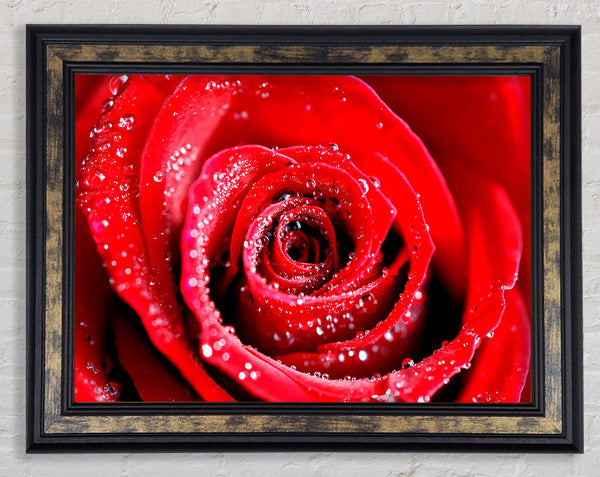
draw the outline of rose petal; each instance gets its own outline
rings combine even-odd
[[[75,260],[75,301],[74,352],[75,402],[96,401],[113,401],[118,400],[119,383],[110,382],[108,376],[110,370],[107,366],[109,358],[106,352],[106,331],[114,296],[108,284],[108,278],[95,249],[95,245],[90,236],[85,219],[79,210],[75,210],[76,229]]]
[[[75,278],[74,375],[75,379],[74,396],[76,402],[95,401],[111,401],[118,400],[119,383],[109,381],[107,374],[110,371],[107,366],[109,359],[106,353],[106,336],[109,311],[114,296],[108,284],[108,278],[102,267],[102,262],[98,256],[85,219],[81,211],[75,210]],[[76,75],[75,89],[77,113],[76,124],[76,157],[83,158],[88,150],[90,141],[89,132],[100,114],[108,81],[108,77],[92,75]]]
[[[455,339],[411,368],[398,370],[376,379],[361,379],[354,381],[328,380],[298,372],[244,345],[220,324],[220,315],[208,298],[208,289],[203,286],[190,287],[183,283],[182,292],[201,321],[206,339],[202,340],[203,355],[208,361],[233,377],[243,381],[246,389],[260,398],[277,401],[288,400],[318,400],[385,401],[402,400],[428,402],[435,392],[460,370],[468,367],[475,351],[482,339],[497,327],[504,310],[504,290],[512,287],[515,283],[522,245],[518,220],[503,189],[482,181],[473,181],[479,201],[470,201],[464,208],[469,240],[469,305],[465,311],[463,328]],[[273,386],[272,380],[276,380],[279,371],[279,386]],[[464,171],[463,177],[469,179],[469,171]],[[193,196],[190,203],[194,203],[198,200]],[[251,369],[254,373],[253,377],[248,374]]]
[[[480,171],[497,181],[506,189],[516,210],[523,228],[524,251],[519,272],[521,277],[520,288],[526,303],[529,303],[530,289],[530,156],[530,77],[416,77],[412,76],[398,77],[364,77],[386,103],[410,125],[424,142],[446,177],[449,168],[458,162]],[[450,187],[454,193],[465,187],[463,182]]]
[[[117,315],[113,321],[114,342],[116,347],[120,363],[130,376],[140,397],[144,401],[164,402],[173,401],[195,401],[199,399],[193,396],[193,392],[171,367],[165,365],[164,360],[149,343],[146,338],[142,337],[125,316]]]
[[[365,330],[371,328],[374,323],[370,317],[375,311],[381,320],[399,297],[398,274],[401,261],[387,278],[377,279],[367,286],[361,286],[350,295],[343,290],[335,295],[298,297],[276,290],[250,270],[258,256],[246,254],[257,245],[263,250],[263,243],[254,231],[258,222],[263,227],[268,225],[276,211],[289,204],[309,199],[295,198],[269,206],[274,192],[285,184],[298,195],[313,194],[316,189],[328,190],[333,183],[341,196],[340,202],[346,202],[351,209],[368,194],[351,180],[345,185],[346,173],[327,164],[306,163],[291,168],[283,167],[278,171],[268,173],[252,185],[238,171],[245,170],[251,162],[257,172],[261,170],[264,159],[254,154],[262,149],[255,146],[245,146],[229,151],[230,160],[224,162],[226,150],[207,161],[200,179],[191,189],[193,197],[189,199],[194,213],[185,232],[185,236],[194,236],[195,240],[184,242],[184,255],[193,258],[186,270],[199,270],[202,262],[202,247],[209,258],[212,252],[211,243],[217,243],[225,238],[224,234],[231,226],[223,228],[226,218],[237,214],[234,231],[249,229],[245,242],[251,247],[244,250],[247,271],[254,301],[248,294],[248,300],[241,299],[238,314],[244,337],[265,351],[280,346],[298,349],[307,348],[310,343],[326,342],[333,337],[345,339],[354,335],[353,328]],[[401,177],[402,183],[396,186],[403,201],[403,213],[410,217],[410,223],[405,225],[406,233],[411,239],[411,253],[414,263],[411,269],[412,278],[402,303],[394,312],[395,320],[388,319],[370,338],[359,338],[341,344],[349,351],[367,341],[370,349],[377,339],[388,345],[389,336],[401,336],[408,342],[415,337],[413,332],[417,321],[409,311],[414,290],[424,279],[432,249],[415,194]],[[240,197],[247,188],[250,192],[241,205],[240,214],[235,210],[223,210],[222,203],[227,207],[227,197]],[[325,150],[315,150],[320,160],[346,166],[345,162]],[[370,208],[367,203],[352,212],[357,219],[356,228],[369,221],[359,216]],[[201,281],[194,275],[186,281],[184,272],[184,284],[191,279],[196,284]],[[386,212],[390,207],[386,200],[379,199]],[[384,224],[389,228],[390,216],[386,213]],[[263,218],[253,216],[264,207]],[[347,314],[352,320],[348,326],[343,321]],[[398,323],[404,324],[395,334],[393,330]],[[237,262],[236,252],[232,252],[232,262]],[[240,240],[232,240],[232,250]],[[356,353],[362,355],[365,351],[358,349]],[[220,171],[216,164],[224,164]],[[213,191],[221,189],[220,196]],[[273,315],[269,310],[277,310]]]
[[[468,168],[457,162],[447,170],[446,176],[449,183],[455,185],[455,198],[464,221],[469,229],[468,242],[469,259],[468,276],[470,282],[464,308],[469,309],[477,305],[478,301],[488,293],[500,287],[511,288],[510,284],[516,282],[523,248],[522,227],[513,207],[510,199],[503,188],[480,173]],[[458,184],[469,184],[469,187],[459,187]],[[482,263],[476,263],[479,259]]]
[[[421,201],[438,251],[435,260],[446,279],[446,283],[458,297],[463,290],[464,250],[463,233],[456,209],[443,177],[420,140],[377,96],[364,82],[352,77],[282,76],[253,76],[221,77],[190,76],[183,82],[158,115],[151,142],[155,149],[153,165],[145,175],[151,179],[159,170],[164,172],[170,154],[190,144],[195,158],[185,171],[185,179],[176,180],[176,190],[192,182],[190,177],[199,170],[202,160],[219,151],[241,143],[260,144],[267,146],[323,145],[334,143],[344,152],[350,154],[355,165],[368,176],[375,178],[387,198],[394,195],[396,168],[401,169],[417,193],[422,193]],[[182,197],[175,201],[167,200],[167,213],[175,230],[180,225]]]
[[[253,160],[252,154],[245,155],[240,153],[255,151],[257,147],[245,147],[229,151],[229,156],[241,155],[228,163],[230,167],[237,166],[235,175],[226,168],[216,175],[218,182],[212,186],[210,178],[215,176],[203,171],[199,180],[191,187],[189,200],[190,208],[183,235],[182,249],[185,257],[191,257],[184,261],[181,287],[183,296],[202,324],[201,348],[206,360],[224,371],[234,378],[240,380],[249,391],[261,397],[274,392],[265,380],[275,379],[277,373],[267,365],[273,360],[264,356],[264,361],[258,360],[256,353],[241,345],[239,338],[231,334],[221,324],[221,315],[209,297],[208,284],[208,265],[215,247],[211,244],[218,242],[225,230],[222,226],[231,212],[216,205],[222,202],[228,204],[231,198],[237,196],[242,188],[247,189],[252,187],[245,172],[250,164],[255,164],[253,175],[261,169],[261,163]],[[413,202],[403,204],[413,219],[405,227],[411,239],[411,275],[405,289],[411,290],[397,307],[404,310],[403,317],[415,298],[417,289],[424,280],[429,260],[433,250],[415,194],[407,183],[397,184]],[[296,387],[285,384],[284,395],[269,396],[277,400],[311,400],[317,398],[336,399],[322,390],[316,395],[311,390],[301,391]],[[384,336],[389,326],[397,324],[386,319],[385,324],[374,330],[374,336]],[[345,344],[349,349],[354,345],[361,345],[362,337]],[[295,298],[289,305],[291,310],[302,305]],[[304,380],[307,375],[296,373],[290,378]],[[318,304],[316,297],[308,306],[312,312]],[[356,391],[346,389],[339,399],[350,394],[354,396]],[[223,152],[214,157],[215,162],[222,162]],[[214,166],[212,158],[205,166],[211,171]],[[345,297],[342,301],[345,305],[352,300]],[[364,395],[354,397],[360,400],[368,399]],[[361,382],[361,390],[370,388]],[[311,383],[311,388],[323,386]],[[309,296],[302,299],[307,301],[313,298]],[[318,299],[328,300],[329,296]],[[211,220],[206,220],[211,213]],[[413,240],[416,246],[412,247]]]
[[[470,239],[474,245],[474,253],[484,257],[484,264],[480,267],[474,264],[473,255],[470,260],[471,280],[469,285],[468,308],[464,318],[465,327],[456,339],[412,368],[391,373],[380,379],[354,381],[349,391],[348,383],[322,379],[297,372],[263,356],[255,350],[244,346],[219,323],[220,317],[209,297],[208,289],[203,286],[209,278],[207,270],[194,261],[195,271],[184,270],[182,291],[184,295],[202,322],[201,342],[203,355],[209,362],[218,363],[220,359],[229,362],[227,373],[247,386],[250,391],[260,396],[271,394],[272,390],[260,390],[260,385],[288,385],[287,391],[277,391],[288,397],[280,400],[338,400],[340,393],[350,400],[427,400],[452,374],[469,365],[473,353],[480,341],[485,330],[493,330],[498,323],[503,307],[503,290],[511,287],[516,277],[516,271],[510,267],[514,260],[518,263],[521,254],[515,250],[520,247],[520,240],[514,240],[511,230],[499,229],[498,237],[487,236],[481,232],[480,212],[470,210],[468,206],[460,210],[470,221],[471,232],[474,228],[480,235]],[[240,81],[199,82],[214,101],[209,108],[213,117],[217,114],[225,118],[217,130],[209,130],[199,141],[200,147],[187,142],[179,155],[190,153],[193,159],[187,162],[183,160],[185,173],[197,171],[205,157],[204,152],[221,147],[221,143],[236,140],[225,134],[235,125],[235,131],[242,139],[267,137],[275,131],[269,131],[275,110],[268,109],[276,103],[270,101],[281,92],[266,78],[259,78],[263,82],[257,85],[254,77]],[[180,225],[180,217],[186,205],[183,196],[171,201],[171,187],[178,185],[181,177],[173,173],[172,165],[158,154],[148,155],[146,168],[142,172],[142,176],[146,181],[142,186],[145,198],[142,213],[148,216],[148,229],[144,224],[145,241],[153,243],[148,247],[149,256],[136,252],[137,257],[154,264],[150,276],[165,280],[172,270],[164,262],[164,251],[170,249],[170,238],[178,235],[170,230],[171,224],[176,230]],[[435,228],[435,237],[442,245],[442,252],[434,257],[435,265],[441,268],[441,272],[447,282],[452,263],[462,264],[462,233],[451,198],[441,176],[432,181],[435,191],[441,186],[441,196],[450,202],[449,210],[440,210],[441,217],[437,217],[438,209],[427,206]],[[397,182],[397,169],[386,154],[384,138],[384,152],[377,151],[378,162],[372,160],[371,145],[367,148],[349,145],[352,159],[371,174],[376,168],[377,174],[374,184],[378,184],[387,196],[393,195],[395,204],[401,203],[392,184]],[[157,139],[171,120],[170,114],[181,110],[185,112],[186,89],[181,86],[171,98],[181,103],[176,110],[170,103],[161,110],[162,120],[157,122],[154,129]],[[413,309],[415,296],[421,289],[426,269],[421,274],[421,265],[415,266],[411,255],[411,273],[415,270],[422,279],[407,283],[409,299],[399,308],[404,311]],[[311,125],[302,124],[298,129],[293,127],[298,114],[287,117],[284,113],[284,119],[292,126],[291,130],[303,137],[319,137],[321,130],[314,131]],[[509,217],[504,224],[511,229],[510,202],[506,205],[501,193],[492,192],[492,201],[499,212]],[[313,104],[305,102],[305,98],[318,99],[321,89],[313,96],[301,90],[294,98],[301,97],[297,105],[308,112],[313,111]],[[352,85],[345,85],[338,98],[339,88],[332,91],[337,103],[346,103],[348,95],[353,96]],[[355,349],[366,350],[365,345],[374,343],[375,336],[363,337],[354,340]],[[402,235],[415,238],[414,230],[407,231],[407,221],[397,218],[395,226],[402,230]],[[168,176],[176,179],[167,188],[163,180],[154,180],[157,172],[169,171]],[[160,305],[170,314],[168,302],[175,294],[168,290]],[[265,130],[258,130],[246,120],[252,117],[261,119],[261,126],[266,125]],[[502,256],[496,262],[490,257],[507,252],[504,246],[508,247],[508,265],[502,263]],[[462,278],[458,274],[453,283],[458,285],[453,288],[455,295],[460,294]],[[103,216],[98,212],[103,206],[97,203],[90,210],[94,218]],[[203,260],[216,256],[218,241],[210,254],[200,254]],[[194,110],[190,108],[187,120],[192,127],[195,122]],[[163,209],[163,201],[166,205],[166,215],[156,218],[155,211]],[[288,143],[324,144],[324,141],[294,141]],[[157,341],[168,341],[173,337],[167,333],[164,337],[156,336]],[[176,138],[167,142],[168,148],[180,142],[182,138]],[[420,175],[414,182],[419,187],[426,183]],[[90,225],[98,224],[95,234],[102,228],[103,222],[93,222],[90,217]],[[376,123],[376,129],[387,129],[387,122]],[[90,194],[85,194],[82,205],[89,205]],[[455,257],[449,256],[450,242],[454,247]],[[430,373],[434,358],[438,361],[436,370]],[[343,143],[345,135],[334,127],[342,139],[335,142]],[[443,232],[438,225],[445,221],[448,226]],[[384,325],[379,327],[379,340],[383,335]],[[415,180],[411,164],[405,164]],[[147,179],[151,179],[160,186],[154,187]],[[453,273],[462,271],[465,267],[459,266]],[[179,165],[181,158],[176,161],[171,157],[172,163]],[[194,85],[190,82],[184,82],[186,88]],[[240,98],[245,99],[245,103],[235,103]],[[489,286],[489,295],[485,295],[484,290]],[[162,88],[164,93],[168,92],[169,86]],[[405,149],[414,152],[410,144]],[[90,167],[86,172],[98,172]],[[298,86],[292,81],[291,90]],[[99,130],[106,125],[99,122]],[[133,277],[139,278],[137,269]],[[489,245],[485,244],[486,239],[491,239]],[[366,273],[365,278],[375,278]],[[191,284],[192,279],[196,279],[196,285]],[[480,310],[472,311],[477,305]],[[409,239],[407,246],[413,245]],[[496,282],[496,275],[501,279]],[[337,289],[332,287],[330,293]]]
[[[158,264],[152,245],[147,250],[153,255],[149,261],[148,256],[136,193],[138,188],[139,162],[146,135],[156,111],[164,99],[164,92],[143,78],[122,76],[111,79],[111,87],[114,94],[111,105],[105,109],[94,130],[90,152],[84,161],[78,183],[78,204],[87,215],[91,232],[117,292],[138,313],[154,345],[170,359],[203,398],[214,400],[227,400],[231,399],[206,373],[190,348],[191,344],[183,326],[171,277],[164,265],[165,257]]]
[[[319,373],[324,376],[334,379],[380,376],[398,368],[407,356],[415,356],[422,344],[422,334],[424,326],[424,306],[422,298],[413,302],[410,309],[404,317],[382,336],[373,340],[370,336],[370,330],[359,332],[353,346],[347,346],[345,342],[339,342],[334,346],[322,345],[318,347],[318,353],[295,353],[276,355],[272,357],[288,366],[309,374]]]
[[[493,331],[493,335],[484,340],[473,361],[473,366],[465,374],[462,387],[457,402],[501,402],[512,403],[519,402],[528,374],[530,362],[530,330],[529,315],[518,289],[514,288],[506,293],[506,308],[499,326]],[[525,402],[529,402],[529,396],[527,396]]]

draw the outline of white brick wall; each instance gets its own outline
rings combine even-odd
[[[0,343],[0,476],[136,476],[169,475],[185,476],[212,475],[223,477],[242,475],[376,476],[539,476],[596,476],[600,465],[600,263],[600,98],[600,2],[596,0],[561,1],[555,0],[460,0],[406,0],[401,2],[389,0],[219,0],[152,1],[98,0],[90,2],[47,0],[0,0],[0,204],[0,307],[2,314]],[[122,23],[253,24],[516,24],[583,24],[583,237],[585,400],[585,455],[529,455],[388,453],[380,454],[344,453],[241,454],[229,453],[187,454],[24,455],[25,347],[25,191],[25,23]]]

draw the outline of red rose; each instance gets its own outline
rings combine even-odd
[[[353,77],[304,77],[124,76],[78,77],[76,86],[78,179],[76,200],[82,213],[76,229],[76,401],[128,399],[132,388],[143,400],[206,400],[259,399],[273,401],[422,401],[438,400],[519,402],[529,367],[529,314],[515,286],[523,252],[522,223],[528,224],[528,103],[523,95],[527,85],[513,78],[444,78],[422,79],[366,78],[419,133],[440,163],[435,163],[423,143],[365,82]],[[526,187],[496,166],[496,157],[506,158],[527,175]],[[481,85],[476,94],[459,96],[435,109],[453,91],[461,93],[474,82]],[[103,262],[109,277],[103,278],[93,259]],[[494,93],[501,104],[497,109],[487,109]],[[97,253],[90,252],[87,236],[92,236]],[[145,332],[128,318],[137,314]],[[492,118],[478,117],[483,106]],[[93,124],[91,144],[85,136]],[[119,299],[109,300],[112,288]]]

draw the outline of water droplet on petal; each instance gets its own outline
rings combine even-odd
[[[369,180],[376,189],[380,187],[381,185],[381,184],[378,178],[374,176],[369,176],[368,178]]]
[[[415,365],[414,361],[410,358],[405,358],[402,362],[402,367],[403,369],[407,369],[411,367],[415,366]]]
[[[102,113],[106,113],[110,111],[112,108],[114,104],[114,102],[113,98],[108,98],[103,102],[102,109]]]
[[[341,206],[341,204],[337,197],[333,197],[331,196],[326,199],[325,207],[329,213],[334,213],[340,210]]]
[[[129,75],[115,75],[110,79],[109,84],[109,89],[111,93],[116,96],[126,89],[129,79]]]
[[[359,178],[358,181],[360,189],[363,195],[367,194],[367,193],[369,190],[369,186],[366,180],[362,178]]]
[[[107,133],[111,130],[113,126],[111,122],[107,121],[97,125],[92,129],[92,133],[89,135],[92,137],[95,135],[102,135]]]
[[[358,305],[361,308],[366,308],[377,303],[377,301],[372,293],[368,293],[359,298]]]
[[[314,199],[315,199],[322,202],[323,198],[324,195],[322,190],[320,189],[316,189],[313,191],[313,195]]]
[[[101,217],[94,217],[91,222],[91,226],[93,231],[96,233],[100,234],[105,232],[109,224],[108,220],[100,218]]]
[[[209,358],[212,356],[213,352],[213,350],[211,346],[207,344],[203,344],[202,347],[202,353],[204,357]]]
[[[273,202],[275,203],[281,201],[286,200],[292,197],[298,196],[298,193],[290,189],[283,189],[274,194],[273,198]]]
[[[83,179],[83,184],[88,188],[93,190],[97,190],[101,188],[102,184],[106,177],[102,172],[93,170],[87,173]]]
[[[127,114],[119,118],[118,128],[124,129],[128,131],[132,129],[133,128],[133,124],[135,119],[133,115],[129,114]]]
[[[159,170],[160,171],[157,171],[153,178],[154,181],[158,183],[162,182],[164,176],[163,172]]]

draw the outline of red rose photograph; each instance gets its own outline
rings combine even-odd
[[[327,76],[105,75],[75,74],[75,291],[74,368],[75,402],[183,401],[531,403],[530,272],[531,147],[530,78],[525,76]]]

